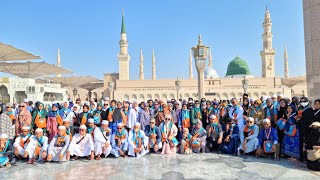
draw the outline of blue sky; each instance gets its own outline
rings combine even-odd
[[[91,75],[102,79],[103,73],[114,72],[118,71],[117,53],[119,52],[119,45],[121,22],[121,12],[124,8],[127,34],[129,45],[129,52],[131,56],[130,69],[130,79],[139,79],[139,50],[143,49],[145,64],[145,79],[151,79],[151,65],[152,49],[155,49],[157,68],[157,78],[162,79],[175,78],[179,73],[179,77],[188,78],[188,63],[189,49],[197,44],[198,34],[202,34],[204,44],[213,48],[213,66],[221,77],[226,75],[228,63],[238,55],[247,61],[253,75],[261,77],[261,64],[260,51],[262,47],[262,26],[265,9],[267,4],[270,11],[273,24],[273,45],[277,52],[275,57],[276,71],[277,76],[283,76],[283,52],[285,42],[288,48],[290,76],[305,75],[305,61],[302,0],[204,0],[200,1],[184,0],[142,0],[138,1],[126,0],[93,0],[89,1],[71,0],[57,0],[53,1],[33,0],[24,1],[13,0],[0,2],[0,18],[1,24],[0,41],[39,55],[49,63],[56,63],[57,48],[60,48],[62,66],[73,71],[78,75]],[[196,71],[194,66],[194,75]]]

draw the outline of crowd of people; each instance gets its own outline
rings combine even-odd
[[[120,157],[141,157],[148,153],[154,153],[168,155],[179,153],[183,154],[200,153],[225,153],[240,156],[246,154],[252,155],[258,158],[262,157],[271,158],[277,161],[284,158],[306,162],[309,169],[320,171],[320,98],[310,103],[307,97],[289,99],[280,94],[269,97],[264,96],[259,99],[251,99],[245,93],[241,99],[233,98],[229,100],[195,100],[191,98],[187,100],[178,100],[172,99],[165,102],[161,100],[150,100],[146,102],[128,101],[119,102],[106,98],[100,102],[93,100],[83,103],[78,99],[74,102],[70,100],[62,104],[54,103],[50,105],[26,100],[18,105],[10,103],[0,105],[0,167],[7,167],[24,158],[28,164],[56,161],[69,161],[84,158],[91,160],[100,160],[109,156]]]

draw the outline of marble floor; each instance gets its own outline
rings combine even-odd
[[[172,156],[166,156],[154,154],[149,154],[143,157],[137,158],[130,157],[128,158],[108,158],[97,161],[89,161],[85,159],[62,163],[50,163],[29,165],[24,162],[19,162],[10,168],[0,168],[0,179],[10,180],[19,179],[30,179],[34,180],[41,179],[84,179],[88,180],[93,179],[114,179],[118,180],[141,179],[229,179],[291,179],[320,179],[320,173],[308,170],[306,164],[296,161],[289,161],[285,159],[281,159],[281,161],[274,161],[270,159],[264,158],[257,159],[251,156],[239,157],[228,155],[221,155],[210,153],[202,154],[183,155],[179,154]]]

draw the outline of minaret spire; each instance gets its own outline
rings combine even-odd
[[[285,44],[284,49],[284,78],[289,78],[289,72],[288,61],[288,57],[287,48]]]
[[[192,56],[192,51],[190,48],[189,59],[189,79],[193,79],[193,71]]]
[[[142,51],[142,49],[140,49],[140,72],[139,77],[140,75],[140,80],[144,80],[144,59]]]
[[[209,56],[208,67],[211,68],[212,68],[212,49],[210,48]]]
[[[60,54],[60,50],[58,47],[57,53],[57,57],[56,61],[57,59],[57,64],[56,65],[57,67],[61,67],[61,59]],[[57,74],[56,77],[61,77],[61,74]]]
[[[156,80],[156,62],[154,50],[153,48],[152,55],[152,80]]]
[[[275,77],[274,58],[276,51],[272,46],[273,37],[272,30],[272,23],[270,15],[268,8],[266,8],[263,25],[263,29],[264,29],[262,37],[263,39],[263,49],[260,53],[262,60],[262,77],[267,78],[271,77]]]
[[[130,56],[128,53],[128,44],[126,31],[124,19],[124,11],[122,11],[122,21],[120,37],[119,46],[120,44],[120,51],[118,54],[119,68],[119,80],[129,80],[129,66]]]

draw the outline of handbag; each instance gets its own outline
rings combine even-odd
[[[280,130],[284,130],[285,125],[287,121],[288,120],[286,120],[282,118],[280,119],[276,122],[276,123],[278,127]]]
[[[263,146],[264,153],[273,153],[272,149],[273,143],[272,141],[264,141]]]
[[[297,132],[297,129],[295,124],[291,125],[290,124],[289,131],[285,130],[284,133],[289,136],[295,136]]]
[[[319,159],[320,159],[320,149],[315,150],[315,149],[308,151],[307,155],[307,159],[311,161],[315,161]]]

